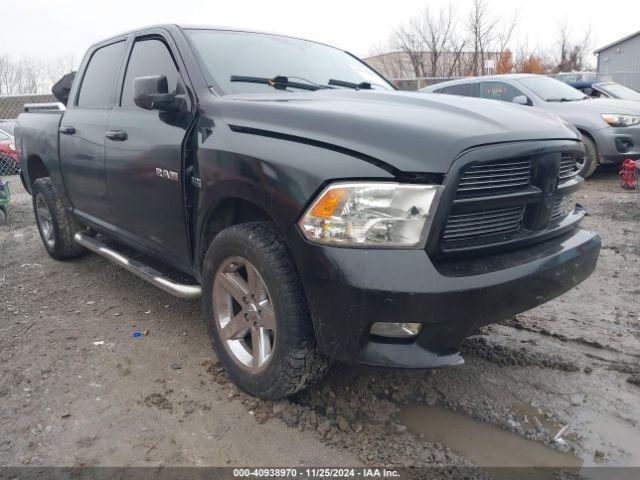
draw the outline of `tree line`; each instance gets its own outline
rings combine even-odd
[[[51,87],[64,75],[74,68],[75,63],[72,55],[64,55],[47,60],[31,57],[14,58],[7,54],[0,53],[0,95],[10,95],[44,93],[51,93]]]
[[[591,30],[589,26],[582,31],[575,31],[566,19],[557,23],[554,44],[543,47],[539,45],[531,47],[527,39],[518,38],[518,29],[521,19],[517,9],[509,13],[492,11],[488,0],[472,0],[469,9],[463,12],[453,3],[437,10],[427,7],[410,18],[405,23],[394,28],[388,40],[372,51],[377,65],[387,76],[395,78],[412,77],[435,77],[476,76],[491,73],[555,73],[590,69],[589,52],[591,46]]]

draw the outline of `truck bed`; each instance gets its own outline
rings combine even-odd
[[[59,171],[59,128],[64,112],[56,108],[56,110],[49,110],[27,111],[18,116],[15,132],[15,141],[23,172],[23,177],[26,188],[30,191],[29,170],[29,159],[38,158],[42,161],[49,171]]]

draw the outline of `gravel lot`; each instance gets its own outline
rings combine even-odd
[[[401,371],[335,365],[326,381],[288,401],[274,403],[256,400],[235,389],[217,363],[202,322],[199,302],[178,301],[93,254],[64,264],[48,258],[41,244],[31,210],[31,200],[15,177],[8,224],[0,227],[0,465],[121,466],[190,465],[242,466],[327,465],[425,466],[430,465],[560,464],[574,468],[584,465],[640,465],[640,193],[621,191],[614,170],[596,173],[579,196],[590,213],[583,225],[602,234],[603,248],[597,270],[587,282],[555,301],[483,330],[465,343],[465,366],[435,371]],[[148,336],[132,338],[134,330],[148,330]],[[494,441],[469,442],[469,435]],[[506,443],[513,451],[500,456]]]

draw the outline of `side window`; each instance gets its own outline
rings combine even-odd
[[[78,98],[77,106],[81,107],[106,107],[110,106],[116,80],[125,46],[125,42],[123,41],[100,48],[93,53],[84,74]]]
[[[178,80],[178,70],[171,54],[164,42],[157,39],[149,39],[147,40],[140,40],[135,43],[130,56],[124,81],[121,102],[121,106],[125,108],[137,108],[134,102],[133,95],[133,83],[135,78],[156,75],[163,75],[167,77],[169,92],[175,92]]]
[[[462,96],[474,97],[478,95],[476,95],[476,84],[472,83],[465,83],[467,84],[462,84],[446,87],[440,90],[439,93]]]
[[[482,82],[480,88],[480,94],[481,98],[498,100],[508,102],[512,102],[515,97],[524,96],[524,93],[511,85],[501,82]]]

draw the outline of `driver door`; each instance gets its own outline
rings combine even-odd
[[[144,109],[136,106],[133,96],[134,78],[163,74],[168,79],[169,93],[185,87],[168,39],[159,34],[145,34],[134,39],[129,49],[128,61],[123,78],[120,97],[108,120],[105,144],[108,186],[114,224],[120,234],[138,245],[142,245],[173,263],[188,265],[190,261],[190,251],[187,232],[185,209],[183,163],[183,146],[187,132],[194,118],[190,102],[186,102],[188,111],[170,112]]]

